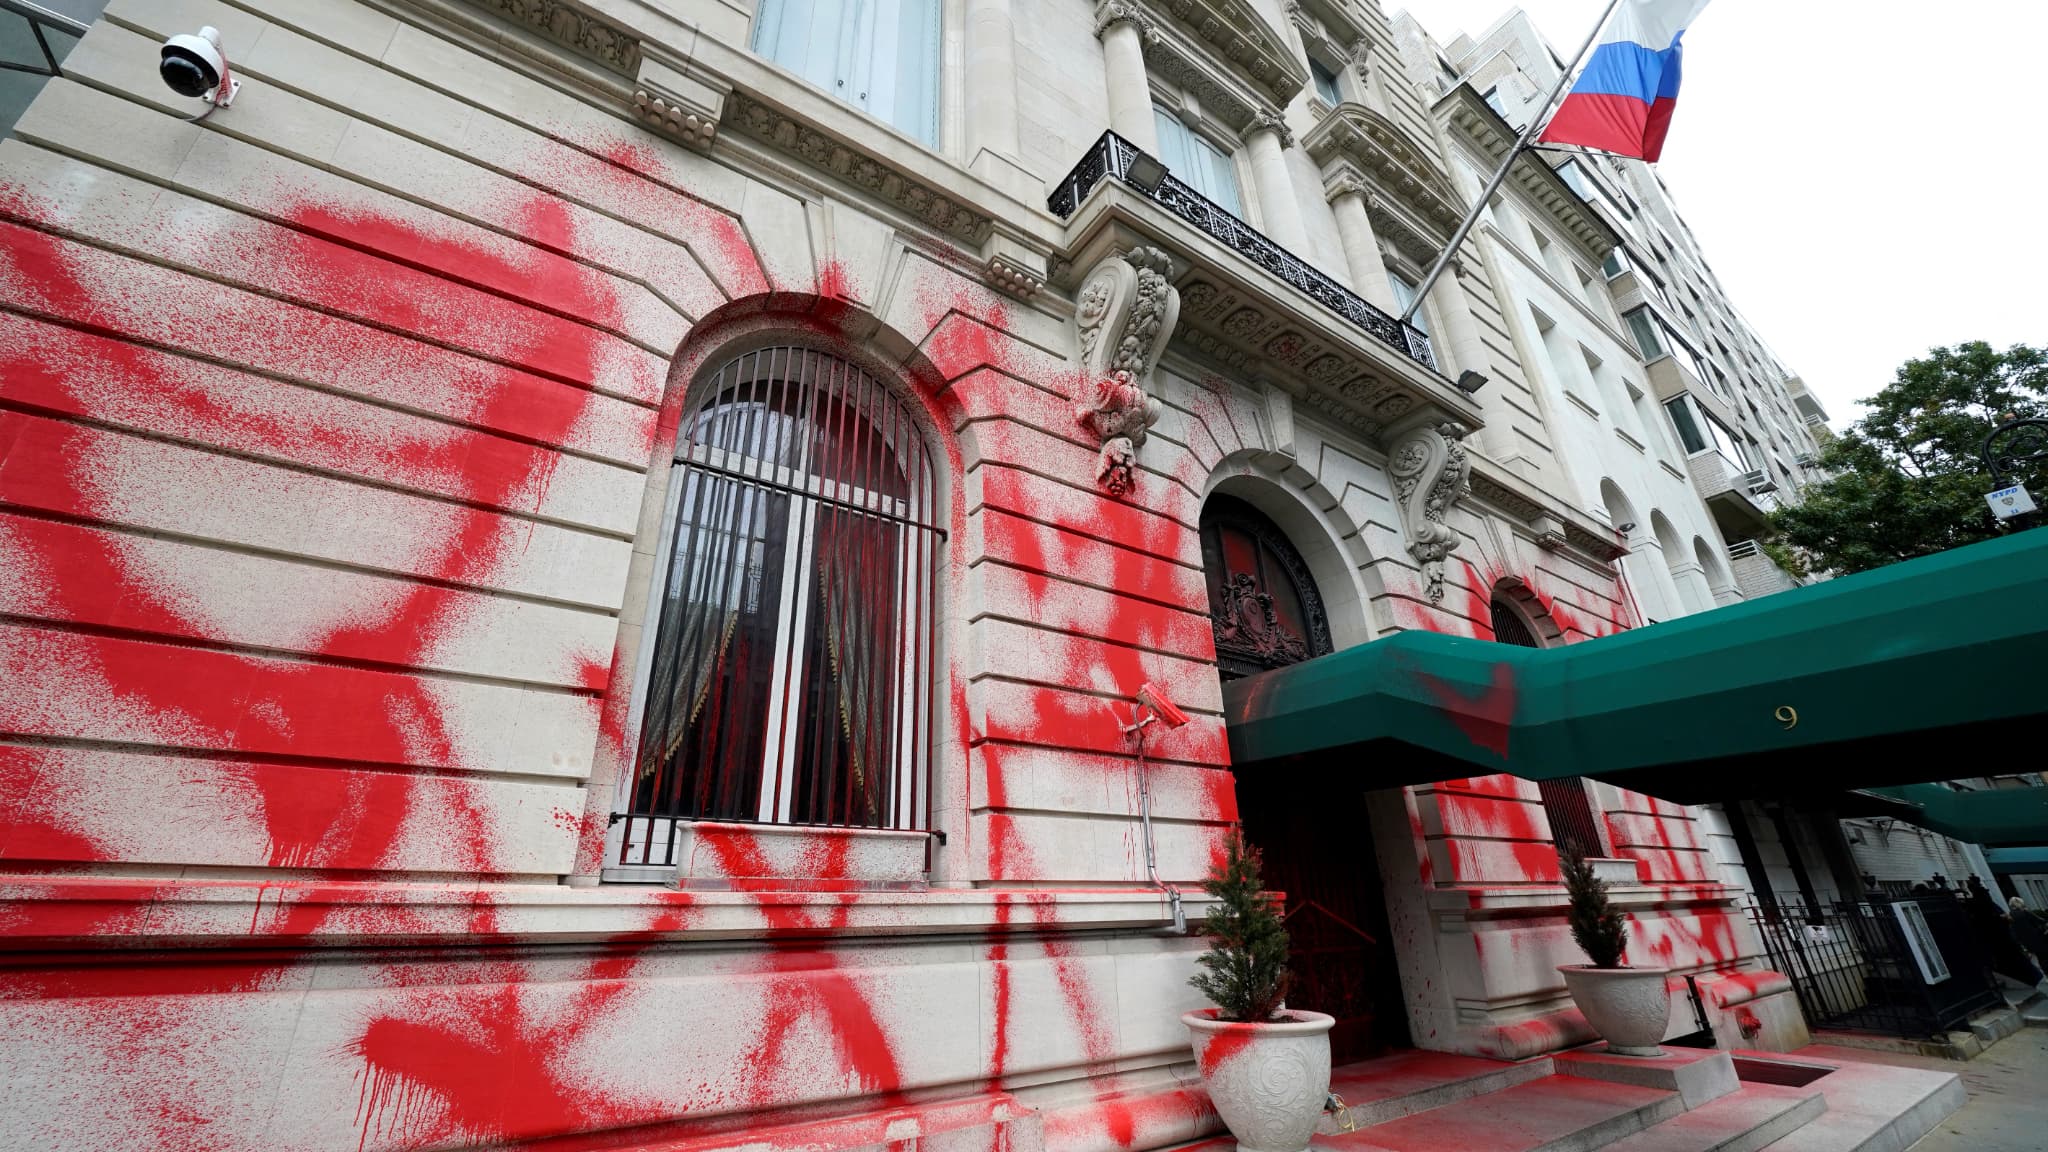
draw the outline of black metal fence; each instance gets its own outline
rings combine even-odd
[[[1967,908],[1951,894],[1809,908],[1796,901],[1751,906],[1750,915],[1774,968],[1790,978],[1809,1025],[1927,1038],[1960,1026],[1973,1015],[2005,1004],[1991,971],[1989,951],[1976,936]]]
[[[1428,335],[1379,309],[1251,227],[1246,222],[1169,174],[1154,187],[1142,187],[1128,177],[1143,151],[1112,131],[1105,131],[1048,198],[1048,209],[1062,220],[1072,215],[1102,179],[1114,178],[1225,245],[1426,368],[1436,367]]]

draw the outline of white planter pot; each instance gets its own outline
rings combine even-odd
[[[1329,1092],[1331,1061],[1328,1035],[1335,1022],[1332,1016],[1308,1011],[1287,1011],[1287,1023],[1239,1023],[1218,1021],[1212,1008],[1182,1015],[1191,1032],[1195,1059],[1214,1108],[1237,1139],[1239,1152],[1304,1152],[1314,1132]]]
[[[1608,1043],[1610,1051],[1620,1055],[1663,1056],[1659,1045],[1669,1024],[1670,994],[1665,980],[1669,969],[1644,967],[1603,969],[1582,965],[1559,967],[1572,997],[1592,1028]]]

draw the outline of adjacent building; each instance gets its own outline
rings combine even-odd
[[[453,1148],[547,1139],[843,1147],[908,1141],[1072,1152],[1163,1147],[1215,1129],[1181,1027],[1205,877],[1235,825],[1262,848],[1300,949],[1297,1002],[1337,1014],[1340,1059],[1406,1046],[1520,1059],[1587,1039],[1555,968],[1577,959],[1563,922],[1559,845],[1597,857],[1632,925],[1633,955],[1697,980],[1670,1025],[1727,1045],[1793,1047],[1806,1031],[1716,856],[1719,814],[1609,785],[1489,776],[1369,792],[1345,780],[1231,772],[1220,684],[1411,629],[1539,647],[1603,636],[1756,592],[1728,553],[1812,444],[1783,374],[1728,308],[1648,172],[1526,164],[1416,318],[1398,321],[1512,129],[1472,68],[1357,0],[913,0],[853,7],[787,0],[113,0],[60,58],[0,146],[0,924],[0,1143],[34,1147]],[[218,27],[240,94],[205,117],[156,78],[161,41]],[[1137,728],[1143,689],[1186,712],[1182,726]]]
[[[1552,280],[1618,328],[1643,366],[1628,395],[1604,403],[1625,418],[1639,400],[1651,417],[1629,431],[1668,472],[1674,463],[1708,507],[1725,550],[1706,534],[1696,563],[1721,603],[1795,586],[1758,548],[1768,513],[1781,502],[1794,500],[1813,472],[1828,414],[1801,379],[1782,365],[1734,306],[1654,167],[1630,159],[1562,149],[1538,153],[1585,206],[1615,244],[1597,258],[1570,242],[1569,234],[1510,183],[1488,222],[1507,259],[1544,268]],[[1436,85],[1475,145],[1454,165],[1475,195],[1505,147],[1477,142],[1483,135],[1514,137],[1537,112],[1564,68],[1557,55],[1524,12],[1512,8],[1481,35],[1438,44],[1406,17],[1397,21],[1411,75],[1419,83]],[[1657,550],[1683,563],[1683,534],[1657,531]],[[1549,335],[1555,322],[1547,312],[1536,323],[1551,344],[1578,340],[1576,334]],[[1603,404],[1582,388],[1568,389],[1573,406],[1581,410]],[[1597,367],[1584,374],[1572,358],[1559,378],[1599,377]],[[1493,116],[1487,115],[1456,96],[1469,89]],[[1598,354],[1580,339],[1578,354],[1593,363]]]

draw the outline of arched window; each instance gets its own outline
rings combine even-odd
[[[647,821],[625,837],[628,863],[660,863],[675,819],[699,819],[909,829],[928,827],[935,561],[940,541],[933,460],[909,406],[883,383],[851,364],[806,347],[778,347],[741,355],[712,375],[679,437],[670,496],[672,536],[627,820]]]
[[[1491,625],[1496,641],[1506,644],[1531,648],[1541,647],[1529,626],[1516,611],[1497,595],[1491,602]]]
[[[1569,777],[1539,781],[1538,790],[1558,848],[1562,854],[1576,853],[1588,857],[1599,857],[1604,851],[1583,777]],[[1527,620],[1503,597],[1496,593],[1491,602],[1491,618],[1495,639],[1500,643],[1531,648],[1542,648]]]
[[[1200,531],[1219,669],[1225,680],[1266,671],[1332,652],[1333,648],[1323,603],[1306,563],[1279,527],[1248,503],[1221,494],[1210,497],[1202,512]]]

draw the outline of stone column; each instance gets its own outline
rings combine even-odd
[[[1474,319],[1470,295],[1462,285],[1461,260],[1453,258],[1429,295],[1439,327],[1432,337],[1432,345],[1441,373],[1454,379],[1464,370],[1472,369],[1486,372],[1488,362],[1479,329]],[[1497,385],[1493,390],[1494,398],[1501,394]]]
[[[1391,315],[1399,312],[1386,272],[1376,236],[1367,211],[1364,186],[1353,177],[1345,176],[1329,189],[1328,193],[1354,290],[1360,296]]]
[[[1148,33],[1141,15],[1133,5],[1113,2],[1103,9],[1097,24],[1097,33],[1103,44],[1111,129],[1149,154],[1159,156],[1159,145],[1143,49],[1144,38]]]
[[[1018,106],[1015,80],[1016,68],[1015,35],[1010,0],[968,0],[965,24],[967,74],[965,80],[967,154],[970,161],[983,150],[1014,160],[1019,156]]]
[[[1291,141],[1285,126],[1276,115],[1264,114],[1254,119],[1247,127],[1246,139],[1252,167],[1255,192],[1262,212],[1265,234],[1285,249],[1305,258],[1308,242],[1283,150]]]

